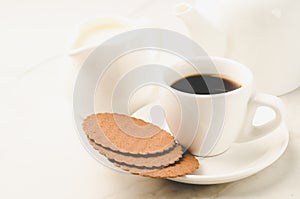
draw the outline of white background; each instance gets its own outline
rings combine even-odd
[[[72,114],[71,94],[72,82],[75,78],[76,70],[70,61],[64,57],[70,38],[75,29],[77,23],[87,17],[107,14],[111,15],[115,14],[133,17],[151,17],[156,25],[168,28],[182,30],[183,26],[172,15],[172,5],[179,1],[137,0],[115,1],[89,0],[85,1],[65,0],[42,1],[32,0],[22,1],[18,0],[0,1],[0,100],[0,198],[6,199],[11,198],[90,198],[185,198],[300,198],[300,193],[297,188],[300,175],[300,158],[299,154],[300,146],[300,89],[282,97],[288,109],[288,119],[287,123],[290,130],[290,144],[285,154],[275,164],[256,175],[241,181],[222,185],[206,186],[198,186],[188,185],[162,180],[151,179],[118,173],[103,166],[90,157],[81,145],[74,129]]]

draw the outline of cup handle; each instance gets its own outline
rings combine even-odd
[[[285,117],[285,108],[283,103],[281,99],[275,96],[267,94],[257,93],[259,94],[254,94],[250,100],[248,106],[248,112],[244,123],[244,127],[243,131],[239,137],[238,136],[237,142],[245,142],[254,140],[265,136],[271,133],[284,121]],[[252,124],[257,108],[262,106],[266,106],[274,110],[275,114],[275,118],[265,124],[259,126],[255,126]]]

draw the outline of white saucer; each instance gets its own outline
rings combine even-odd
[[[230,182],[242,179],[254,174],[266,168],[278,159],[283,153],[288,145],[289,137],[288,130],[285,124],[283,122],[278,129],[277,129],[271,134],[260,139],[251,142],[235,144],[228,150],[219,156],[204,158],[198,158],[200,165],[199,169],[192,174],[181,177],[169,179],[171,180],[184,183],[195,184],[216,184]],[[133,116],[149,121],[149,109],[152,106],[146,106],[136,112]]]

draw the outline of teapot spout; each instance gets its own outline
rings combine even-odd
[[[225,32],[221,30],[206,17],[201,14],[202,13],[197,12],[195,8],[191,4],[185,3],[180,3],[175,6],[175,15],[183,21],[189,32],[192,39],[200,45],[209,55],[218,56],[224,56],[225,52],[226,42],[226,36]]]

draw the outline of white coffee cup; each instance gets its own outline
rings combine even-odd
[[[189,149],[192,154],[203,157],[218,155],[229,149],[234,142],[244,142],[258,139],[273,132],[284,119],[285,111],[284,106],[281,100],[274,96],[260,93],[256,94],[252,94],[252,84],[253,79],[252,72],[245,66],[235,61],[223,58],[215,57],[194,58],[193,63],[196,63],[197,67],[193,67],[187,63],[180,63],[170,68],[156,66],[152,68],[150,66],[142,67],[140,71],[135,71],[134,75],[121,83],[120,90],[131,90],[138,87],[146,79],[151,80],[150,84],[158,86],[160,91],[147,100],[144,101],[143,105],[148,106],[160,104],[164,112],[166,121],[171,132],[182,145]],[[199,74],[216,74],[230,78],[233,81],[238,83],[242,86],[234,90],[218,94],[193,94],[180,91],[171,87],[172,84],[183,77]],[[256,110],[259,106],[266,106],[274,110],[276,118],[260,126],[254,126],[252,123]],[[139,102],[139,107],[135,106],[134,93],[129,104],[129,112],[133,113],[141,108]],[[142,86],[137,90],[140,96],[144,87]],[[120,96],[115,96],[116,99],[121,99],[124,94],[122,91]]]

